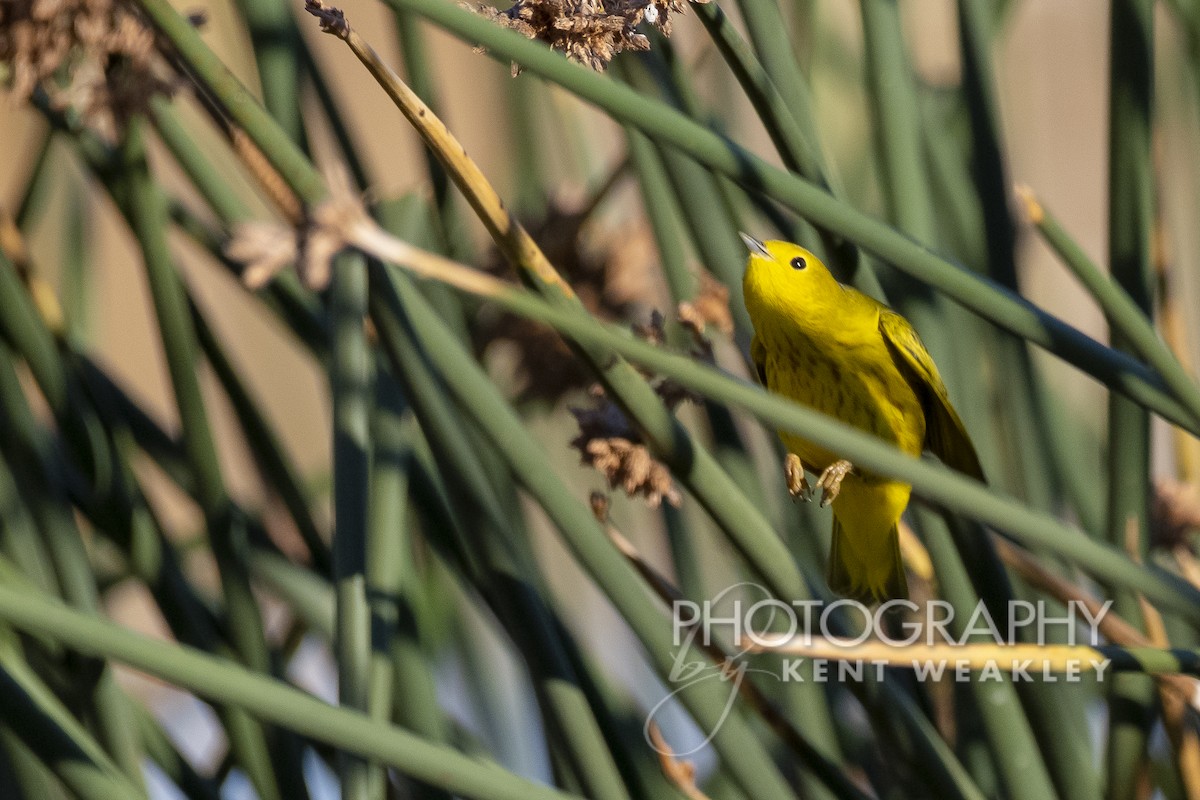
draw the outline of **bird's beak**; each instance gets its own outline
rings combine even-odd
[[[747,247],[750,253],[759,255],[770,259],[770,255],[762,242],[754,238],[743,232],[738,232],[741,238]]]

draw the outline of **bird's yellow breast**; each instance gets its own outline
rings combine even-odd
[[[907,453],[919,455],[923,448],[925,421],[919,398],[896,365],[878,329],[853,336],[839,336],[834,331],[825,336],[815,336],[789,320],[768,319],[754,320],[766,354],[765,377],[769,389],[895,444]],[[796,453],[811,470],[819,472],[838,458],[829,451],[787,432],[779,432],[789,451]]]

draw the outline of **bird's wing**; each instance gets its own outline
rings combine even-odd
[[[950,402],[943,382],[931,357],[909,322],[894,312],[884,309],[880,315],[880,330],[899,367],[920,398],[926,420],[925,446],[950,467],[982,481],[984,477],[976,452],[963,424]]]
[[[755,368],[755,372],[761,384],[765,387],[768,385],[766,371],[766,349],[756,333],[751,340],[750,349],[751,360]]]

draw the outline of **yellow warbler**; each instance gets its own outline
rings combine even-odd
[[[761,242],[742,233],[750,254],[744,278],[744,300],[755,330],[750,352],[760,379],[767,388],[888,441],[913,456],[928,449],[953,468],[982,480],[982,471],[972,443],[952,405],[933,360],[906,319],[866,295],[839,283],[817,257],[798,245],[780,241]],[[828,450],[789,433],[780,432],[788,453],[786,469],[789,491],[808,500],[811,492],[803,471],[821,475],[816,485],[823,490],[822,505],[832,504],[834,524],[827,580],[833,591],[868,603],[907,597],[907,586],[899,548],[897,524],[909,500],[910,485],[863,471]]]

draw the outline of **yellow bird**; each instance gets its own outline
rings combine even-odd
[[[875,300],[838,282],[816,255],[798,245],[781,241],[762,242],[742,233],[750,254],[744,278],[744,298],[755,332],[750,352],[760,380],[768,389],[884,439],[914,457],[927,448],[949,466],[983,481],[983,474],[974,447],[950,401],[935,364],[908,321]],[[897,524],[909,500],[911,485],[862,471],[829,450],[791,434],[779,432],[788,451],[786,474],[790,492],[807,500],[812,496],[804,471],[819,475],[823,506],[832,504],[834,523],[827,579],[834,592],[868,603],[907,597],[907,585],[899,548]]]

